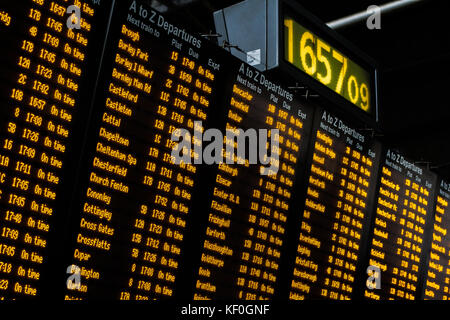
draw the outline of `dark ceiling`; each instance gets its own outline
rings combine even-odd
[[[381,100],[380,121],[385,141],[411,158],[428,165],[442,176],[450,180],[450,29],[449,21],[450,10],[450,0],[423,0],[414,5],[381,15],[381,30],[369,30],[364,22],[336,30],[380,63],[382,71],[380,94]],[[191,26],[194,31],[205,33],[214,30],[212,15],[214,11],[239,2],[234,0],[157,0],[162,4],[161,8],[180,22]],[[298,0],[301,5],[325,22],[331,21],[357,12],[364,11],[371,5],[380,5],[394,1],[356,0]],[[148,0],[155,4],[156,0]]]

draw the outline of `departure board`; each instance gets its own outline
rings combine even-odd
[[[432,216],[435,179],[435,175],[428,171],[415,165],[412,161],[395,151],[388,149],[385,158],[379,180],[379,185],[376,208],[373,221],[373,228],[368,251],[369,257],[368,266],[374,266],[379,268],[379,272],[371,274],[376,277],[381,277],[380,288],[366,288],[363,293],[366,298],[378,300],[393,300],[403,299],[412,300],[416,299],[422,271],[421,265],[425,259],[426,236],[425,232],[428,219]]]
[[[290,208],[295,192],[293,188],[296,179],[301,179],[312,120],[312,110],[294,99],[292,94],[257,71],[243,64],[239,64],[239,70],[230,81],[226,113],[226,130],[240,128],[244,130],[236,140],[226,135],[222,152],[225,156],[224,162],[218,165],[213,185],[208,190],[211,199],[203,211],[207,213],[204,222],[200,220],[202,236],[200,242],[199,264],[194,283],[194,300],[223,299],[263,300],[272,298],[275,294],[275,289],[280,271],[281,251],[286,238],[286,225]],[[244,135],[251,136],[253,129],[268,130],[269,135],[274,135],[272,129],[278,129],[277,137],[261,141],[272,141],[263,144],[264,153],[273,160],[266,166],[249,164],[249,156],[242,160],[242,164],[227,164],[226,158],[236,157],[235,151],[245,143]],[[226,147],[231,144],[231,151]]]
[[[73,156],[78,154],[77,144],[81,140],[80,117],[85,117],[92,92],[92,79],[96,78],[98,61],[101,52],[110,6],[107,1],[101,1],[25,0],[21,1],[3,1],[0,5],[0,38],[2,42],[0,85],[0,100],[2,104],[0,121],[0,299],[12,299],[28,297],[41,297],[50,291],[52,286],[51,270],[56,268],[56,256],[62,254],[55,249],[54,256],[50,252],[59,245],[60,240],[54,238],[62,232],[62,223],[67,213],[63,204],[71,186],[69,168],[74,167]],[[66,13],[66,8],[75,3],[80,10],[80,18]],[[68,22],[76,22],[78,28],[68,28]]]
[[[437,192],[437,196],[434,210],[433,227],[429,232],[431,236],[431,245],[428,256],[426,275],[424,285],[424,290],[422,298],[429,300],[450,300],[450,249],[450,212],[449,208],[450,194],[450,184],[441,179]]]
[[[134,1],[130,1],[115,9],[105,61],[108,61],[102,73],[98,98],[95,102],[95,113],[90,137],[92,141],[88,146],[88,162],[80,182],[80,198],[77,203],[80,214],[74,214],[71,233],[73,248],[70,252],[70,266],[81,274],[81,284],[69,284],[65,295],[66,299],[104,298],[128,300],[147,300],[173,296],[188,224],[191,216],[196,214],[192,209],[192,199],[200,178],[197,165],[193,162],[176,165],[171,154],[174,144],[172,133],[178,128],[186,128],[191,132],[203,130],[198,121],[207,122],[213,107],[214,94],[218,87],[216,74],[222,69],[215,56],[218,49],[211,51],[211,45],[202,39],[174,26],[153,10]],[[194,160],[199,157],[194,149],[189,157]],[[200,143],[193,137],[193,144]]]
[[[316,299],[333,299],[348,300],[352,298],[356,284],[358,268],[363,253],[364,241],[363,235],[366,233],[374,199],[373,195],[376,185],[377,170],[381,151],[381,145],[362,134],[338,117],[322,109],[318,114],[313,131],[315,135],[313,142],[309,177],[307,182],[306,197],[303,212],[296,217],[299,227],[294,265],[291,278],[289,298],[293,300]]]

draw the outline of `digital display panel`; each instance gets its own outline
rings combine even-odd
[[[364,253],[364,237],[369,225],[376,184],[377,170],[381,152],[381,145],[360,133],[341,119],[322,109],[318,114],[313,131],[315,135],[312,150],[312,158],[303,213],[296,217],[299,229],[294,265],[291,278],[289,298],[293,300],[316,299],[331,299],[350,300],[354,294],[358,272],[357,268]]]
[[[376,210],[373,221],[373,228],[368,251],[369,257],[368,266],[374,266],[379,268],[379,272],[371,273],[374,278],[381,277],[380,288],[364,289],[364,296],[369,299],[382,300],[404,299],[411,300],[416,300],[421,273],[421,266],[426,258],[424,250],[427,246],[425,233],[427,222],[431,217],[433,209],[433,197],[436,178],[434,174],[419,167],[399,153],[392,150],[387,150],[380,177]]]
[[[80,184],[80,198],[76,210],[82,214],[75,214],[71,223],[73,230],[72,239],[73,247],[68,265],[72,266],[72,274],[80,270],[81,284],[67,287],[65,299],[105,298],[127,300],[148,300],[173,296],[189,221],[195,213],[192,209],[192,199],[200,178],[197,164],[185,164],[175,165],[172,158],[172,148],[175,143],[171,137],[176,128],[186,128],[192,132],[197,121],[207,121],[213,107],[213,98],[219,86],[216,82],[220,65],[204,40],[172,25],[150,8],[132,1],[116,10],[112,22],[111,38],[105,59],[108,65],[102,70],[100,93],[95,102],[95,115],[90,133],[91,143],[87,145],[89,157]],[[199,155],[192,153],[193,158]]]
[[[367,113],[373,114],[375,107],[373,104],[374,96],[373,86],[374,82],[372,74],[364,68],[341,52],[341,51],[301,24],[295,18],[285,15],[284,18],[284,59],[289,63],[352,103],[353,105]]]
[[[450,246],[450,216],[449,218],[450,185],[447,181],[441,180],[437,192],[437,196],[435,205],[432,230],[430,231],[431,239],[431,245],[428,257],[426,275],[426,279],[424,283],[424,287],[423,298],[429,300],[449,300],[450,296],[449,287],[450,289],[450,254],[449,250]]]
[[[201,253],[193,298],[197,300],[226,298],[252,300],[267,300],[274,296],[280,272],[279,268],[282,257],[282,248],[286,240],[286,228],[292,200],[295,195],[294,182],[301,178],[312,121],[312,110],[293,99],[293,95],[255,70],[242,64],[234,78],[230,79],[226,124],[226,129],[242,128],[241,136],[247,135],[253,129],[275,129],[279,131],[277,147],[270,143],[262,147],[278,155],[271,172],[258,165],[229,165],[225,163],[219,164],[215,176],[215,181],[209,192],[212,196],[208,208],[202,211],[208,212],[206,219],[201,222],[203,234],[200,241]],[[238,143],[232,147],[234,152],[246,141],[238,136]],[[226,144],[231,143],[230,139],[226,139],[222,153],[227,152]]]
[[[74,168],[72,159],[78,152],[77,143],[80,139],[79,120],[92,94],[92,79],[96,78],[97,64],[96,57],[100,56],[106,24],[105,18],[109,13],[111,5],[106,0],[101,3],[94,1],[30,0],[21,2],[3,1],[0,5],[0,37],[2,44],[0,87],[0,140],[0,299],[19,299],[24,297],[47,296],[53,287],[51,273],[56,266],[51,251],[57,248],[62,230],[62,222],[66,215],[64,202],[71,186],[69,172]],[[65,10],[71,4],[78,4],[83,18],[79,22],[79,29],[67,29],[67,21],[72,18]]]

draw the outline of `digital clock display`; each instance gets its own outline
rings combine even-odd
[[[360,109],[372,115],[374,107],[372,104],[373,99],[371,73],[366,70],[344,54],[325,41],[316,34],[304,27],[291,17],[285,15],[284,20],[284,59],[291,64],[347,100]]]

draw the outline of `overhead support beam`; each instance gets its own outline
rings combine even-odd
[[[374,14],[374,10],[366,10],[368,11],[363,11],[349,16],[338,19],[327,23],[328,26],[333,29],[337,29],[351,25],[365,20],[369,17]],[[423,2],[425,0],[399,0],[384,4],[379,6],[381,14],[384,14],[395,10],[404,8],[417,3]]]

